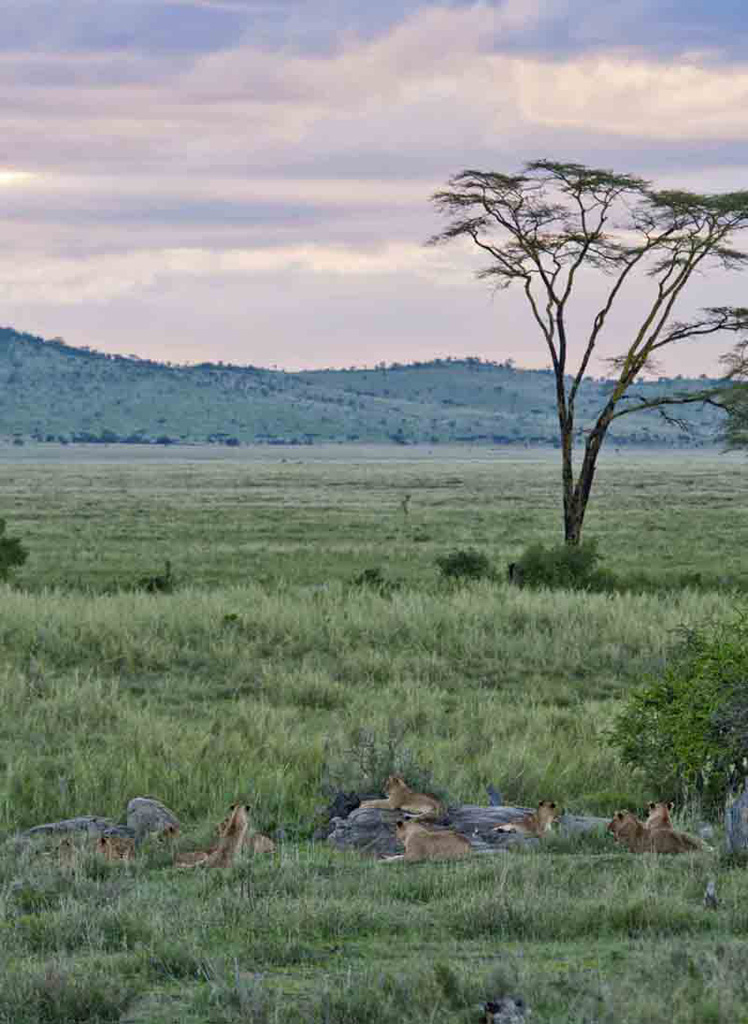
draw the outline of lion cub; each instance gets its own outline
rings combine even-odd
[[[386,858],[389,861],[398,860],[413,861],[454,859],[462,858],[471,852],[471,846],[466,838],[451,830],[432,831],[415,821],[399,820],[396,824],[397,839],[405,846],[405,854]]]
[[[253,853],[272,853],[276,851],[276,845],[274,841],[267,836],[261,833],[248,833],[245,838],[244,845],[252,850]]]
[[[276,845],[273,840],[261,833],[253,832],[249,832],[249,826],[244,841],[244,847],[252,851],[252,853],[271,853],[276,851]],[[228,826],[231,817],[230,813],[217,827],[217,833],[219,837],[224,835]]]
[[[248,805],[238,803],[231,806],[229,818],[220,838],[217,846],[208,856],[204,863],[206,867],[216,867],[227,868],[232,866],[237,853],[242,847],[249,824],[248,813]]]
[[[419,819],[435,821],[444,816],[445,810],[442,802],[432,795],[414,791],[407,785],[402,777],[394,775],[388,778],[385,784],[386,800],[377,799],[364,801],[360,804],[359,809],[373,808],[391,810],[399,810],[416,815]]]
[[[206,850],[188,851],[176,854],[174,858],[174,866],[181,868],[195,867],[204,863],[208,858],[218,847],[213,846]]]
[[[651,801],[648,805],[648,817],[644,824],[649,830],[663,828],[673,829],[670,813],[674,807],[674,801],[656,803]]]
[[[249,822],[247,805],[238,803],[231,806],[229,815],[219,827],[220,833],[219,843],[204,850],[192,851],[176,855],[174,862],[176,867],[194,867],[201,866],[226,868],[232,866],[237,853],[241,848],[245,838]]]
[[[607,827],[617,841],[628,847],[631,852],[681,853],[703,850],[703,845],[697,840],[685,834],[666,827],[650,829],[630,811],[617,811]]]
[[[60,869],[66,872],[75,872],[78,866],[79,860],[79,852],[72,838],[66,837],[61,840],[58,847],[58,861]]]
[[[682,844],[688,849],[704,850],[711,851],[712,847],[702,841],[681,831],[675,830],[670,817],[670,813],[674,807],[674,801],[656,803],[651,801],[648,805],[649,814],[644,826],[651,832],[668,832],[677,837]]]
[[[545,832],[551,831],[552,824],[560,818],[560,812],[555,802],[540,800],[536,812],[529,812],[516,821],[495,826],[492,831],[508,833],[521,833],[526,835],[539,837]]]
[[[97,848],[107,861],[130,861],[134,859],[135,853],[135,842],[132,838],[117,836],[102,835],[97,842]]]

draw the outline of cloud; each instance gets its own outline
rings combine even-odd
[[[6,127],[6,144],[20,168],[118,176],[124,185],[158,174],[209,176],[216,182],[239,175],[293,177],[288,167],[307,167],[306,177],[373,177],[411,163],[420,177],[438,178],[481,155],[504,160],[532,143],[531,157],[569,131],[583,134],[589,150],[599,139],[664,140],[676,143],[745,140],[748,64],[712,66],[682,59],[658,60],[614,51],[556,59],[495,51],[503,31],[540,16],[534,7],[476,5],[464,9],[428,8],[373,40],[352,39],[334,54],[300,55],[246,44],[193,57],[189,62],[118,56],[110,65],[101,55],[52,57],[46,68],[37,53],[0,60],[0,77],[12,113]]]
[[[3,29],[0,35],[0,50],[37,52],[65,50],[70,53],[135,50],[141,53],[193,53],[228,45],[238,37],[245,23],[246,13],[224,6],[206,7],[191,3],[148,0],[68,0],[62,5],[56,0],[7,0],[3,5]]]
[[[523,116],[531,123],[543,126],[585,128],[589,131],[610,132],[629,137],[663,140],[723,139],[748,139],[748,65],[724,68],[702,67],[687,61],[656,62],[611,55],[563,62],[513,61],[516,94]]]
[[[428,338],[441,352],[516,355],[515,344],[538,366],[546,360],[534,340],[519,295],[493,297],[471,278],[477,258],[456,249],[424,250],[420,243],[439,227],[427,197],[464,165],[515,170],[526,159],[551,155],[644,174],[658,183],[704,190],[744,187],[747,163],[748,62],[724,60],[714,32],[687,53],[656,34],[668,5],[603,1],[593,7],[576,0],[435,3],[388,0],[361,9],[343,0],[274,3],[234,0],[112,0],[95,24],[96,5],[71,0],[65,25],[46,26],[52,8],[42,1],[31,5],[41,28],[35,38],[16,17],[0,59],[0,80],[6,111],[0,197],[6,255],[0,258],[0,288],[4,310],[24,329],[68,334],[70,342],[100,345],[131,330],[148,356],[173,343],[165,329],[212,347],[222,331],[220,358],[229,359],[245,322],[272,333],[273,361],[301,359],[299,337],[314,337],[316,366],[345,358],[345,339],[354,336],[385,359],[427,354]]]
[[[224,279],[234,276],[254,279],[287,271],[297,276],[353,277],[370,279],[383,276],[418,277],[437,284],[441,281],[465,281],[469,262],[465,252],[461,261],[443,250],[428,249],[420,245],[389,242],[366,250],[327,245],[278,246],[273,248],[211,250],[195,248],[155,250],[132,250],[125,253],[73,258],[39,256],[33,261],[19,263],[12,254],[0,256],[0,299],[5,302],[62,305],[106,304],[115,298],[145,289],[155,289],[178,279]]]

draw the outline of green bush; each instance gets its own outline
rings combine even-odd
[[[353,578],[352,585],[358,587],[375,591],[384,596],[388,596],[400,586],[397,582],[387,578],[381,568],[377,567],[373,567],[364,570]]]
[[[388,777],[394,774],[402,775],[413,788],[442,795],[435,786],[430,772],[417,763],[411,750],[406,744],[406,726],[393,719],[377,730],[369,727],[353,725],[343,746],[335,749],[328,743],[321,781],[323,794],[330,796],[340,791],[354,791],[360,794],[382,793]]]
[[[593,539],[578,545],[561,544],[550,547],[537,543],[527,547],[515,565],[514,573],[518,581],[527,586],[569,589],[606,589],[611,582],[603,571],[597,568],[600,557],[597,547],[597,541]]]
[[[9,537],[5,535],[6,523],[5,519],[0,518],[0,581],[7,580],[13,569],[24,564],[28,556],[28,552],[23,546],[20,539],[15,537]]]
[[[50,960],[40,967],[20,967],[12,972],[5,973],[0,988],[0,1022],[10,1024],[98,1024],[119,1021],[134,996],[133,988],[118,977],[99,968],[82,968],[71,961]]]
[[[665,796],[680,792],[687,798],[702,797],[706,805],[714,807],[721,804],[727,791],[745,772],[745,760],[748,756],[748,613],[740,612],[728,621],[683,631],[683,639],[672,655],[662,675],[631,694],[610,733],[610,741],[618,750],[624,762],[642,771],[656,795]]]
[[[495,574],[489,559],[485,554],[474,549],[461,549],[444,556],[437,557],[435,561],[443,577],[448,580],[455,582],[462,582],[470,580],[489,579],[494,578]]]

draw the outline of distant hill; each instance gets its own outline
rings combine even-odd
[[[111,355],[0,328],[0,435],[10,439],[73,442],[183,443],[188,442],[298,444],[341,442],[557,444],[553,376],[549,370],[526,370],[476,359],[436,359],[429,362],[361,369],[288,372],[253,367],[205,363],[194,366],[176,366],[129,356]],[[615,423],[609,439],[617,445],[700,445],[714,443],[722,417],[717,410],[696,405],[678,410],[694,427],[690,434],[668,423],[655,412],[626,416]],[[605,401],[610,381],[585,379],[578,398],[578,423],[582,431]],[[636,390],[648,396],[704,388],[711,381],[680,378],[643,383]]]

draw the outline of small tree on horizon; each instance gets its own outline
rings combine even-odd
[[[727,451],[748,449],[748,339],[742,339],[721,361],[725,367],[728,385],[720,391],[720,403],[727,416],[721,437]]]
[[[523,289],[531,314],[548,347],[554,377],[561,452],[565,542],[579,544],[600,449],[614,419],[638,411],[700,401],[720,402],[713,391],[648,398],[628,394],[631,387],[664,348],[688,339],[748,330],[748,308],[712,306],[686,322],[673,319],[676,304],[693,274],[711,263],[725,269],[741,269],[748,261],[748,254],[729,245],[733,234],[748,227],[748,190],[717,195],[653,189],[650,183],[634,175],[543,159],[530,162],[516,175],[466,169],[449,180],[449,188],[431,196],[436,208],[450,223],[429,241],[431,245],[466,238],[492,259],[477,275],[503,290],[516,283]],[[574,472],[575,405],[579,389],[624,284],[638,271],[653,282],[653,294],[627,347],[611,361],[615,372],[610,394],[586,436],[581,464]],[[599,270],[610,282],[585,334],[572,338],[568,320],[570,304],[582,270]],[[580,353],[576,366],[571,365],[574,352]]]

